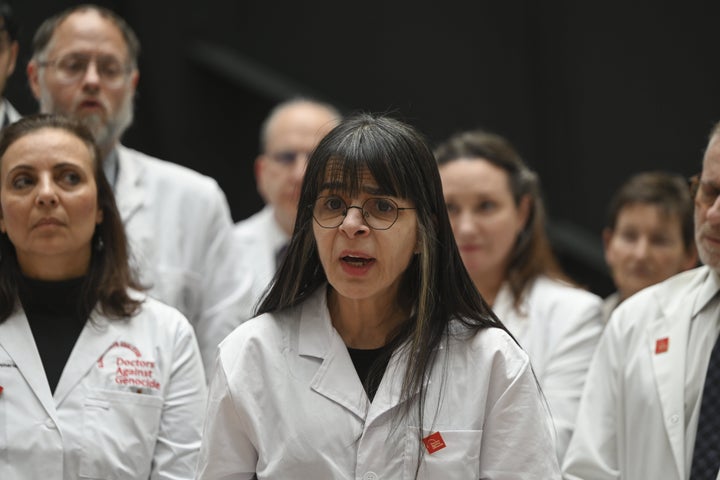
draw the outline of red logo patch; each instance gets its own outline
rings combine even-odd
[[[660,339],[656,340],[655,353],[656,354],[664,353],[668,351],[669,347],[669,338],[665,337]]]
[[[444,440],[439,432],[436,432],[422,439],[423,442],[429,454],[433,454],[433,453],[446,447]]]

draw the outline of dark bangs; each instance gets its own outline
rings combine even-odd
[[[364,115],[356,119],[341,125],[328,134],[318,146],[311,158],[306,175],[306,191],[303,196],[310,203],[326,188],[352,196],[359,196],[363,177],[367,171],[374,178],[380,190],[379,194],[412,200],[416,200],[412,186],[410,179],[417,176],[417,148],[407,141],[407,135],[399,135],[397,123],[384,122],[376,118],[370,123]]]

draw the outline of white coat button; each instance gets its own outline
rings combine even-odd
[[[680,418],[679,415],[675,414],[670,417],[670,422],[673,424],[679,423],[678,422]]]
[[[366,472],[363,477],[363,480],[376,480],[378,479],[378,475],[374,472],[370,471],[371,472]]]
[[[55,429],[56,427],[56,426],[55,422],[50,419],[45,420],[45,424],[46,428],[51,429]]]

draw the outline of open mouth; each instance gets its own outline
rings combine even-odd
[[[366,258],[350,256],[345,256],[341,258],[343,262],[355,267],[363,267],[372,263],[376,260],[372,258]]]

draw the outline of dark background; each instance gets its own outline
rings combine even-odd
[[[235,221],[260,209],[251,166],[258,150],[258,127],[272,105],[298,93],[335,103],[345,114],[359,110],[392,114],[417,126],[433,145],[459,130],[482,127],[502,134],[514,143],[531,167],[540,174],[550,218],[549,230],[555,247],[568,271],[579,281],[604,296],[612,290],[603,261],[600,239],[607,201],[625,178],[639,170],[669,170],[688,176],[698,171],[708,132],[720,115],[720,67],[717,36],[720,2],[678,3],[671,7],[652,2],[495,1],[451,2],[445,1],[347,2],[327,1],[283,3],[252,0],[207,0],[201,1],[128,0],[97,2],[121,14],[137,32],[143,45],[135,122],[123,140],[127,145],[215,177],[227,195]],[[24,115],[38,108],[26,83],[25,68],[30,56],[30,39],[42,19],[78,2],[51,0],[14,0],[14,8],[22,24],[20,62],[5,94]]]

